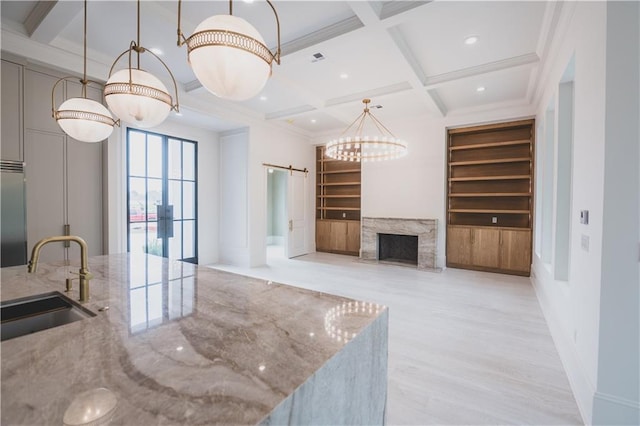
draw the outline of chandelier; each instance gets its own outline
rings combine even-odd
[[[106,107],[98,102],[87,98],[87,85],[91,83],[99,86],[99,83],[87,79],[86,71],[87,67],[87,0],[84,0],[84,28],[83,77],[80,81],[81,85],[81,97],[71,98],[64,101],[56,111],[55,106],[55,94],[56,88],[60,82],[68,80],[75,79],[75,77],[63,77],[54,84],[52,91],[52,116],[65,133],[76,140],[84,142],[99,142],[106,139],[111,135],[113,128],[118,122],[114,120]]]
[[[129,48],[119,55],[114,62],[109,73],[109,78],[104,88],[105,99],[110,109],[123,121],[133,123],[142,128],[150,128],[158,125],[166,119],[171,110],[179,111],[177,85],[173,75],[167,66],[156,54],[140,45],[140,0],[137,0],[137,41],[132,41]],[[149,72],[140,69],[140,53],[149,53],[162,64],[170,76],[174,86],[175,104],[165,85],[159,79]],[[128,68],[113,73],[114,68],[120,59],[128,53]],[[137,66],[132,68],[132,55],[135,51],[137,58]]]
[[[188,61],[198,80],[208,91],[221,98],[238,101],[246,100],[256,95],[262,90],[272,73],[272,62],[280,63],[280,27],[278,15],[271,1],[266,0],[275,15],[277,30],[277,49],[275,55],[266,46],[264,40],[258,31],[244,19],[233,16],[233,1],[229,0],[229,14],[211,16],[200,23],[189,38],[185,38],[180,28],[181,22],[181,0],[178,1],[178,46],[187,45]]]
[[[327,143],[325,151],[325,155],[331,158],[345,161],[356,162],[378,161],[394,159],[402,157],[406,155],[408,151],[406,142],[395,137],[370,111],[368,105],[372,101],[369,99],[363,99],[364,106],[364,111],[353,121],[337,139],[332,140]],[[369,125],[375,133],[371,134],[364,133],[367,128],[367,117],[373,126]],[[348,133],[352,130],[351,134]]]

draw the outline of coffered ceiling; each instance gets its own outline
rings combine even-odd
[[[260,95],[247,101],[236,103],[220,100],[201,87],[187,63],[186,47],[176,46],[177,1],[141,1],[141,44],[146,47],[160,49],[162,58],[177,78],[185,122],[218,131],[233,129],[263,119],[308,135],[342,129],[360,113],[362,97],[371,97],[381,120],[411,115],[440,117],[454,113],[530,103],[537,84],[538,72],[555,29],[562,2],[486,1],[279,1],[274,2],[280,19],[283,56],[281,65],[274,65],[273,75]],[[77,73],[82,69],[83,1],[5,1],[1,2],[3,51],[23,56],[30,60]],[[112,62],[136,38],[136,1],[90,1],[88,7],[89,72],[94,79],[106,80]],[[276,47],[276,26],[272,11],[265,2],[235,0],[233,12],[257,27],[269,47]],[[187,38],[200,21],[209,16],[228,12],[228,2],[184,0],[182,6],[182,29]],[[156,62],[143,55],[142,66],[170,84],[169,76]],[[468,36],[479,37],[475,45],[464,44]],[[125,68],[124,61],[116,68]]]

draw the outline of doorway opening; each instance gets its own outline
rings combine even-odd
[[[287,172],[269,167],[267,171],[267,264],[271,260],[281,258],[285,258],[285,239],[287,235]]]

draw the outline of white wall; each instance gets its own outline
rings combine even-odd
[[[640,199],[640,188],[637,184],[639,172],[638,153],[638,141],[640,136],[636,122],[640,116],[640,70],[638,66],[638,48],[635,44],[639,37],[638,2],[608,2],[607,7],[607,18],[604,177],[602,264],[597,383],[592,420],[594,424],[640,424],[640,277],[638,273],[638,226],[637,221]]]
[[[533,279],[536,291],[584,420],[588,423],[638,423],[638,321],[637,214],[639,189],[636,185],[638,167],[637,158],[638,120],[637,97],[634,117],[629,117],[629,106],[621,104],[621,99],[610,99],[613,88],[622,93],[637,88],[638,70],[631,67],[611,78],[610,71],[628,66],[614,61],[615,55],[627,41],[617,38],[617,44],[606,44],[617,31],[633,36],[630,50],[639,50],[633,44],[637,38],[637,20],[635,20],[636,33],[621,25],[618,18],[606,21],[611,3],[597,2],[565,3],[560,26],[543,71],[543,93],[537,100],[537,121],[544,121],[548,103],[557,96],[562,75],[575,54],[574,95],[574,132],[572,161],[569,248],[569,272],[567,281],[554,280],[555,262],[545,266],[539,255],[541,247],[536,247],[533,262]],[[555,175],[552,188],[543,188],[543,194],[535,202],[551,199],[545,191],[555,192],[558,182]],[[589,210],[589,225],[580,224],[579,210]],[[610,117],[625,118],[627,125],[621,138],[618,120],[610,121]],[[612,152],[619,161],[615,166],[608,166]],[[553,209],[553,229],[557,229],[558,220]],[[538,226],[535,230],[538,245],[542,231]],[[619,153],[621,146],[629,154],[625,157]],[[557,150],[557,138],[549,149]],[[547,168],[538,162],[537,171]],[[631,237],[619,238],[625,232]],[[589,247],[582,247],[583,238]],[[635,78],[635,85],[628,86]],[[636,65],[637,58],[631,55]]]
[[[243,266],[249,266],[248,219],[249,214],[248,183],[249,133],[248,129],[239,132],[220,135],[220,166],[219,171],[220,205],[220,252],[219,259],[221,263]]]
[[[162,124],[152,129],[142,129],[165,135],[197,141],[198,165],[198,255],[200,264],[205,264],[217,262],[219,257],[218,244],[218,225],[219,221],[218,194],[218,178],[219,148],[218,133],[183,125],[176,119],[169,119]],[[121,253],[127,251],[126,206],[126,138],[127,124],[123,123],[121,127],[115,129],[106,147],[107,152],[105,169],[107,173],[107,183],[105,189],[108,193],[107,201],[108,217],[108,242],[107,253]]]

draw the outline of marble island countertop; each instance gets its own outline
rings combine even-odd
[[[112,424],[176,424],[383,423],[386,398],[387,338],[388,311],[385,307],[151,256],[122,254],[89,258],[89,267],[94,276],[90,283],[91,300],[83,305],[98,316],[1,342],[2,390],[1,424],[62,424],[65,412],[77,396],[97,388],[106,388],[116,396],[117,402]],[[40,264],[36,274],[28,274],[25,267],[2,268],[2,301],[64,289],[64,279],[78,268],[60,263]],[[78,299],[76,280],[70,298]]]

